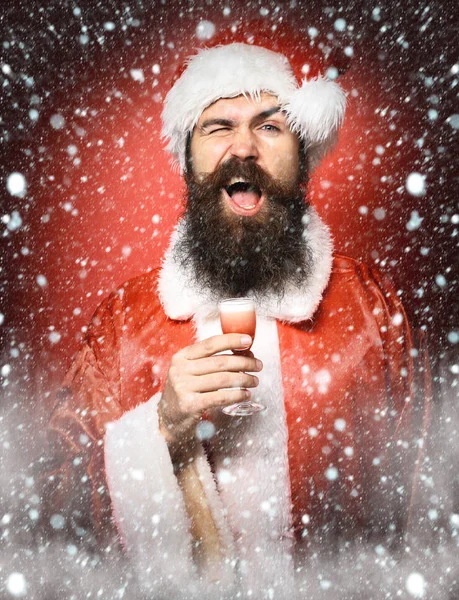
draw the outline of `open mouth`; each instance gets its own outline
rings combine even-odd
[[[223,188],[224,194],[232,210],[240,215],[249,216],[256,214],[261,207],[263,196],[262,191],[255,185],[240,179],[233,179],[229,184]]]

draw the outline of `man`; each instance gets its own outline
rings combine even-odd
[[[147,590],[178,598],[210,592],[210,597],[234,597],[237,591],[258,598],[290,597],[295,589],[295,569],[316,544],[328,547],[333,540],[404,532],[413,500],[418,442],[425,428],[425,407],[415,385],[415,348],[403,308],[395,292],[377,273],[350,259],[333,254],[330,233],[304,196],[310,172],[333,144],[344,114],[345,96],[337,84],[321,78],[298,85],[286,58],[263,48],[235,43],[198,52],[167,96],[162,119],[170,150],[183,169],[188,190],[186,210],[173,235],[161,269],[126,283],[101,304],[92,321],[83,347],[73,363],[51,419],[51,433],[61,459],[51,477],[60,510],[91,506],[91,521],[102,540],[114,522],[119,537]],[[216,305],[222,298],[251,296],[257,305],[257,329],[251,354],[234,356],[229,351],[251,345],[241,334],[221,334]],[[220,408],[250,397],[258,398],[268,410],[246,418],[227,417]]]

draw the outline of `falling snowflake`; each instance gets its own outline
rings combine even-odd
[[[57,130],[61,129],[64,127],[65,123],[65,119],[62,114],[59,113],[53,114],[50,119],[50,123],[53,128]]]
[[[209,40],[215,35],[216,29],[215,24],[207,20],[203,20],[197,25],[196,30],[196,37],[201,40]]]
[[[9,593],[14,596],[19,597],[24,596],[27,592],[27,583],[25,578],[23,574],[18,572],[12,572],[8,577],[6,583],[6,587]]]
[[[9,193],[14,196],[21,197],[25,195],[27,186],[25,176],[18,172],[13,172],[8,176],[6,186]]]
[[[419,173],[414,172],[409,175],[406,180],[406,188],[409,193],[414,196],[421,196],[425,194],[426,185],[425,180],[425,176]]]
[[[412,572],[406,579],[406,588],[409,594],[415,598],[423,598],[425,595],[426,587],[426,583],[425,579],[422,574],[416,572]]]
[[[142,83],[146,80],[145,79],[144,74],[142,69],[130,69],[130,74],[133,80]]]

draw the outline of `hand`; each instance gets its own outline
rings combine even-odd
[[[214,355],[219,352],[249,347],[252,341],[250,337],[232,333],[214,336],[184,348],[175,354],[172,358],[163,394],[158,406],[158,414],[161,432],[168,444],[172,457],[179,457],[188,454],[195,442],[194,432],[203,412],[214,407],[220,407],[247,400],[250,396],[249,388],[258,386],[258,378],[244,371],[257,372],[264,366],[249,351],[247,355]]]

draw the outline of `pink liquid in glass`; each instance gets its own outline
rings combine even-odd
[[[219,312],[222,331],[225,334],[231,333],[246,334],[251,337],[253,342],[256,329],[256,314],[254,301],[249,298],[236,298],[222,301],[219,305]],[[233,404],[222,408],[223,413],[230,416],[249,416],[267,409],[264,405],[251,398],[244,401]],[[232,349],[233,354],[247,354],[250,348]]]
[[[223,334],[231,333],[248,334],[253,340],[256,332],[256,315],[254,303],[250,300],[244,299],[236,299],[220,303],[220,321]],[[250,347],[239,350],[232,350],[236,353],[249,351]]]

